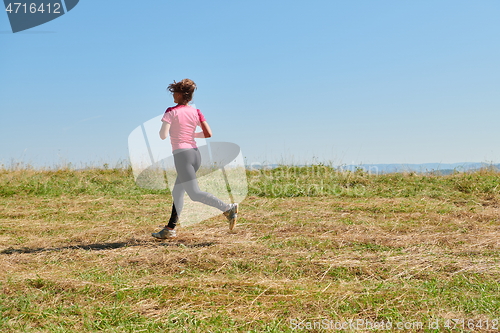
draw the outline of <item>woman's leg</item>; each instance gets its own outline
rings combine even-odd
[[[174,199],[174,203],[172,205],[172,209],[171,216],[169,220],[168,224],[166,227],[170,229],[174,229],[176,227],[179,217],[181,210],[182,212],[184,201],[184,195],[185,191],[179,178],[177,177],[174,187],[172,191],[172,196],[178,200]]]
[[[200,190],[198,184],[196,176],[196,172],[199,168],[201,164],[201,155],[198,149],[185,149],[174,152],[174,161],[178,176],[177,176],[181,186],[188,194],[191,200],[202,203],[217,208],[223,212],[225,212],[231,209],[231,205],[225,203],[211,194]],[[181,199],[177,192],[174,196],[174,202],[177,213],[179,216],[181,211],[177,202],[182,202],[182,197]]]
[[[201,155],[197,149],[183,149],[174,151],[174,162],[178,175],[172,193],[174,201],[172,208],[172,213],[169,223],[164,229],[157,233],[151,234],[156,238],[163,239],[176,237],[175,227],[182,210],[184,193],[187,192],[192,200],[206,204],[221,210],[227,218],[229,222],[229,229],[232,230],[236,222],[238,210],[238,204],[226,204],[222,201],[211,194],[206,192],[202,192],[199,188],[196,177],[196,172],[199,168],[201,164]]]

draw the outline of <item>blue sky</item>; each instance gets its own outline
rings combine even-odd
[[[239,143],[248,163],[310,163],[315,161],[337,164],[365,163],[490,162],[499,163],[500,124],[500,1],[275,1],[90,1],[82,0],[73,10],[57,19],[24,32],[12,34],[6,12],[0,16],[0,163],[7,165],[14,161],[49,166],[71,162],[75,165],[114,163],[128,158],[127,137],[133,129],[161,113],[174,103],[165,89],[173,80],[191,78],[199,85],[193,102],[204,113],[215,134],[211,140]]]

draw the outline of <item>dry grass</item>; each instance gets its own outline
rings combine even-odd
[[[443,326],[447,319],[493,320],[500,318],[500,240],[499,201],[496,193],[473,192],[468,198],[452,195],[439,198],[418,194],[411,196],[335,196],[274,198],[250,196],[241,204],[240,223],[234,232],[228,232],[223,216],[178,230],[178,239],[161,242],[151,239],[150,233],[166,220],[171,202],[168,193],[146,191],[125,195],[121,191],[95,190],[75,194],[68,190],[55,195],[24,193],[3,196],[0,200],[0,326],[3,332],[131,331],[214,332],[232,331],[279,332],[293,331],[289,320],[317,321],[323,319],[342,321],[360,319],[376,321],[406,322],[440,320],[442,331],[457,332]],[[108,176],[110,181],[117,181],[124,175]],[[484,327],[475,331],[496,331]],[[406,331],[433,331],[425,328]],[[82,184],[89,180],[82,179],[74,184]]]

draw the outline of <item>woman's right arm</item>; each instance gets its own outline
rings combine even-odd
[[[171,124],[167,122],[163,121],[162,124],[162,126],[159,133],[161,139],[164,140],[166,139],[169,133],[170,127]]]

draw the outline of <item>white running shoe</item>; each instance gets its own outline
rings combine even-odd
[[[175,238],[176,236],[176,232],[175,230],[171,230],[165,227],[161,231],[154,233],[152,233],[152,236],[158,239],[162,239]]]
[[[231,208],[227,211],[223,213],[226,217],[228,220],[229,226],[229,230],[233,230],[237,220],[238,207],[238,203],[235,203],[231,205]]]

